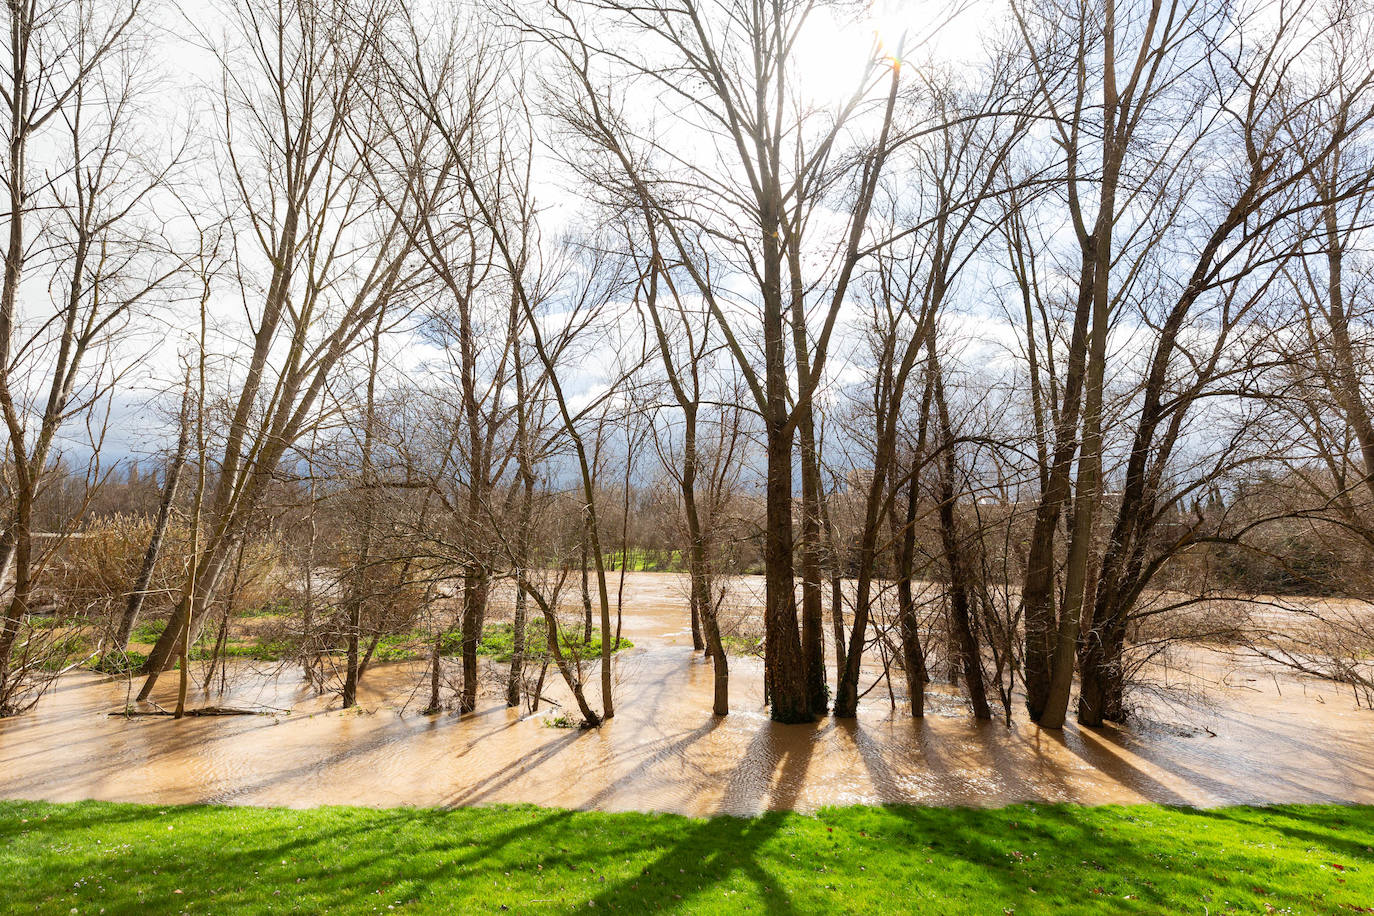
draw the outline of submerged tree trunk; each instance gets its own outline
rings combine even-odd
[[[1104,619],[1094,624],[1085,634],[1080,653],[1080,678],[1079,701],[1077,717],[1080,724],[1091,727],[1101,726],[1105,721],[1125,721],[1124,689],[1125,685],[1124,656],[1126,629],[1125,613],[1104,613]]]
[[[853,621],[846,653],[846,664],[837,687],[834,711],[836,717],[851,718],[857,715],[862,657],[871,610],[872,592],[883,501],[886,490],[886,470],[891,458],[890,449],[881,441],[875,456],[872,477],[868,485],[865,501],[865,517],[858,550],[857,562],[858,572],[855,590]]]
[[[697,404],[684,402],[685,435],[684,440],[684,464],[680,482],[689,537],[689,566],[691,601],[695,617],[699,617],[704,635],[705,648],[713,664],[713,713],[719,717],[729,713],[728,687],[728,662],[721,638],[715,604],[711,592],[711,576],[706,533],[698,505],[696,485],[699,462],[697,439]]]
[[[442,711],[441,692],[441,674],[443,634],[441,630],[435,636],[430,655],[430,696],[428,704],[421,714],[428,715],[436,714]]]
[[[590,643],[594,624],[592,602],[590,590],[588,559],[588,543],[585,518],[583,531],[579,546],[580,588],[584,615],[584,624],[582,640],[583,644]]]
[[[462,621],[461,626],[461,648],[463,680],[459,711],[466,714],[475,710],[478,687],[478,649],[481,638],[489,583],[485,570],[471,568],[464,576]]]
[[[800,408],[799,427],[802,491],[799,547],[802,587],[801,618],[801,643],[806,675],[806,688],[812,713],[824,716],[829,706],[829,691],[826,683],[822,597],[822,564],[821,521],[822,484],[812,408],[808,405]]]
[[[517,587],[512,627],[513,644],[511,661],[507,679],[506,702],[508,707],[515,708],[519,706],[523,680],[527,619],[527,596],[525,590]],[[533,504],[533,477],[522,467],[519,473],[521,488],[518,528],[516,536],[516,572],[517,582],[527,574],[530,532]]]
[[[376,381],[379,368],[381,339],[386,312],[384,308],[379,310],[373,330],[364,408],[363,442],[361,446],[360,495],[363,502],[358,534],[358,552],[347,605],[347,665],[342,697],[343,708],[350,708],[356,704],[357,689],[361,674],[359,649],[363,620],[363,613],[370,587],[369,569],[374,522],[375,493],[373,476],[373,452],[376,435]]]
[[[794,428],[788,405],[790,384],[785,333],[782,279],[783,255],[781,234],[783,201],[776,186],[765,189],[760,202],[759,225],[763,254],[762,277],[764,365],[763,417],[765,429],[766,467],[764,554],[766,591],[765,628],[765,686],[773,720],[784,723],[813,722],[813,697],[808,685],[808,668],[798,628],[795,582],[793,529],[792,525]]]
[[[826,500],[821,501],[821,521],[826,544],[826,555],[829,577],[832,638],[835,648],[835,662],[836,684],[842,676],[846,663],[843,586],[843,578],[846,562],[845,552],[839,544]]]
[[[932,339],[930,350],[930,369],[934,402],[939,425],[941,443],[939,512],[942,544],[947,565],[950,616],[962,672],[975,718],[982,720],[991,719],[991,712],[987,699],[980,644],[973,626],[970,599],[969,568],[959,534],[956,510],[957,491],[955,486],[956,464],[953,434],[939,366]]]
[[[1092,312],[1091,278],[1093,267],[1090,257],[1084,255],[1079,295],[1071,334],[1067,375],[1055,424],[1055,444],[1045,485],[1038,503],[1028,551],[1022,595],[1025,617],[1024,679],[1027,707],[1031,720],[1039,723],[1049,702],[1059,624],[1055,598],[1056,572],[1055,541],[1060,518],[1071,495],[1071,469],[1079,450],[1078,421],[1088,343],[1089,320]]]
[[[792,455],[790,430],[784,418],[768,422],[765,557],[766,608],[765,615],[765,683],[773,720],[785,723],[813,722],[798,626],[795,593],[791,507]]]
[[[559,638],[559,625],[554,608],[560,588],[555,587],[552,602],[541,595],[526,579],[522,578],[518,584],[536,603],[544,618],[546,629],[546,646],[548,657],[552,659],[573,696],[583,720],[584,727],[595,727],[601,724],[603,718],[595,713],[587,702],[581,681],[577,676],[562,650]],[[538,703],[538,693],[536,692],[534,703]]]
[[[246,539],[239,543],[233,576],[225,600],[218,631],[203,684],[206,691],[210,689],[217,667],[223,672],[227,672],[227,663],[224,654],[233,615],[235,610],[242,581],[242,575],[246,545]],[[221,683],[225,683],[227,677],[222,676]]]
[[[690,572],[691,584],[689,588],[689,601],[690,625],[693,647],[694,651],[702,651],[705,647],[705,642],[702,634],[700,594],[696,586],[696,572]],[[689,553],[693,550],[689,545]]]
[[[915,523],[917,514],[919,490],[915,464],[920,458],[914,458],[911,477],[907,484],[907,496],[904,514],[895,540],[898,545],[896,569],[898,598],[898,617],[904,673],[907,685],[911,715],[918,718],[924,716],[925,686],[929,679],[920,633],[919,618],[915,600],[912,579],[915,548]]]
[[[14,543],[14,580],[0,634],[0,688],[4,688],[6,697],[12,692],[14,673],[11,668],[15,644],[23,621],[28,616],[31,587],[32,555],[31,521],[32,515],[32,501],[27,487],[18,487],[16,494],[16,516],[10,527]],[[0,715],[7,714],[10,710],[0,707]]]
[[[360,635],[362,623],[362,602],[360,598],[350,600],[346,614],[346,663],[345,678],[342,693],[342,705],[344,709],[352,708],[356,703],[360,654]]]
[[[925,688],[930,679],[920,633],[920,624],[912,580],[914,569],[916,539],[915,528],[919,507],[921,472],[926,453],[934,388],[934,375],[927,371],[918,420],[917,435],[906,480],[906,498],[899,531],[894,531],[894,541],[897,545],[898,610],[904,673],[907,684],[912,717],[924,717]],[[898,519],[896,512],[897,499],[894,491],[892,515],[895,524]]]

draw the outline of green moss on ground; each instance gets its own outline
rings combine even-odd
[[[698,913],[1055,913],[1082,912],[1200,913],[1352,913],[1374,906],[1374,808],[1334,806],[1237,807],[1206,810],[1159,807],[1017,806],[991,810],[899,807],[830,809],[813,816],[785,813],[708,819],[507,807],[447,810],[327,808],[309,810],[0,802],[0,897],[7,912],[81,913],[452,912],[676,911]]]

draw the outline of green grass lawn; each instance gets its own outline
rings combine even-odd
[[[311,810],[0,802],[0,908],[7,912],[83,913],[432,912],[472,913],[588,910],[797,913],[1050,913],[1110,911],[1164,913],[1374,913],[1374,807],[1302,806],[1200,810],[1159,807],[1020,806],[989,810],[937,808],[844,808],[809,816],[787,813],[709,819],[512,807],[446,810],[327,808]]]

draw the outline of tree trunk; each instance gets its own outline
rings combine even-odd
[[[360,638],[362,601],[350,601],[347,617],[347,644],[345,680],[342,695],[342,705],[344,709],[352,708],[356,703],[360,654]]]
[[[933,336],[930,345],[930,368],[934,401],[939,427],[941,444],[939,513],[942,544],[947,562],[950,615],[962,672],[975,718],[983,720],[991,719],[991,711],[987,700],[980,644],[973,626],[970,603],[970,586],[968,566],[959,534],[956,508],[957,492],[954,481],[957,470],[953,433]]]
[[[191,427],[189,409],[183,407],[177,448],[167,469],[167,476],[151,534],[133,590],[124,609],[111,651],[121,653],[127,652],[129,641],[154,573],[170,518],[191,438]]]
[[[463,682],[460,700],[460,712],[467,713],[475,711],[478,686],[478,649],[481,638],[489,583],[485,569],[469,569],[464,578],[463,607],[461,629]]]
[[[14,692],[13,673],[11,666],[14,648],[23,621],[28,614],[31,588],[32,550],[31,528],[32,502],[28,486],[16,486],[16,518],[10,529],[14,542],[14,583],[3,623],[0,627],[0,688],[6,697]],[[0,715],[7,714],[11,710],[0,708]]]
[[[1058,628],[1055,600],[1056,562],[1054,545],[1060,517],[1071,495],[1071,470],[1078,448],[1078,418],[1082,394],[1084,365],[1087,357],[1089,320],[1093,313],[1091,288],[1094,265],[1090,250],[1085,250],[1081,267],[1079,293],[1070,340],[1068,368],[1055,427],[1055,446],[1046,486],[1041,492],[1029,545],[1022,595],[1025,621],[1024,677],[1027,707],[1031,720],[1039,723],[1049,701]]]
[[[715,606],[711,592],[711,578],[705,527],[702,523],[696,496],[696,481],[698,465],[696,404],[684,404],[685,427],[684,466],[680,482],[689,537],[689,570],[692,605],[695,619],[699,616],[705,639],[705,646],[713,666],[713,713],[719,717],[729,713],[728,689],[728,662],[721,638]]]
[[[359,653],[364,608],[370,588],[369,569],[374,522],[373,453],[375,438],[375,394],[380,355],[380,346],[386,311],[384,307],[379,311],[373,328],[369,370],[365,391],[364,421],[360,474],[362,507],[359,522],[357,564],[352,577],[352,587],[348,602],[347,667],[343,696],[343,709],[355,706],[358,683],[362,675]]]
[[[589,580],[588,551],[587,537],[584,518],[584,526],[579,548],[581,596],[584,614],[584,625],[582,641],[585,644],[590,643],[594,624]]]
[[[527,621],[527,596],[524,590],[517,587],[513,621],[513,640],[512,657],[508,674],[506,698],[507,706],[514,708],[519,706],[522,687]],[[522,490],[518,521],[516,571],[517,581],[527,574],[529,546],[529,532],[532,518],[534,478],[522,468],[520,472]]]
[[[793,429],[789,414],[790,383],[783,315],[781,212],[783,204],[777,187],[768,187],[761,201],[760,222],[763,270],[764,403],[763,407],[766,443],[766,508],[764,561],[766,585],[765,636],[765,686],[773,720],[784,723],[814,722],[806,659],[803,654],[797,620],[792,519]]]
[[[595,727],[601,724],[602,718],[595,713],[587,702],[581,681],[578,679],[563,653],[558,637],[559,625],[553,606],[525,580],[521,579],[519,585],[533,598],[543,614],[546,626],[546,645],[548,656],[552,659],[573,696],[583,720],[584,727]],[[554,597],[555,603],[557,598],[557,588]],[[539,696],[536,692],[536,705]]]
[[[422,714],[427,715],[437,714],[442,711],[441,694],[441,677],[442,643],[443,635],[442,630],[436,634],[431,651],[430,664],[430,697],[429,702]]]
[[[781,422],[773,420],[768,423],[765,549],[766,608],[765,613],[765,678],[773,719],[786,724],[813,721],[797,622],[793,560],[793,544],[791,511],[792,453],[790,431],[784,418]]]
[[[696,575],[694,571],[690,573],[691,581],[689,597],[689,606],[692,641],[694,651],[702,651],[705,647],[705,642],[702,634],[700,594],[696,586]],[[693,549],[689,545],[689,554]]]
[[[813,714],[823,715],[827,712],[829,696],[824,661],[824,632],[822,598],[822,582],[821,503],[823,496],[812,409],[808,404],[799,408],[798,432],[800,439],[802,490],[799,549],[801,564],[802,595],[801,616],[801,644],[806,673],[807,692]]]
[[[903,522],[895,540],[898,545],[897,568],[898,614],[904,673],[907,685],[911,715],[917,718],[923,717],[925,686],[929,679],[920,633],[918,612],[914,598],[912,578],[915,547],[915,522],[917,514],[919,489],[915,463],[919,460],[919,451],[913,459],[912,475],[907,485],[907,497]]]
[[[1110,614],[1099,624],[1085,632],[1080,651],[1080,680],[1078,712],[1077,717],[1080,724],[1090,727],[1099,727],[1106,721],[1124,721],[1124,647],[1126,626],[1124,614]]]
[[[846,666],[843,587],[843,576],[845,569],[845,553],[838,543],[836,534],[826,501],[822,499],[821,504],[822,515],[821,520],[825,538],[830,590],[830,612],[833,642],[835,647],[835,670],[837,684]]]

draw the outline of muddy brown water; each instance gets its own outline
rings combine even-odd
[[[418,665],[381,666],[366,678],[362,711],[341,712],[303,687],[296,670],[263,675],[240,670],[228,695],[196,693],[191,704],[253,705],[280,711],[272,715],[182,720],[110,717],[129,698],[127,682],[86,673],[65,676],[32,713],[0,723],[0,796],[51,800],[99,799],[155,803],[202,802],[263,805],[462,805],[511,802],[593,809],[670,811],[693,815],[878,803],[994,805],[1027,801],[1106,803],[1374,802],[1374,716],[1332,685],[1304,682],[1213,651],[1195,649],[1175,675],[1208,686],[1206,702],[1154,704],[1142,723],[1129,728],[1041,730],[1023,721],[1011,726],[972,723],[955,693],[936,693],[929,716],[919,722],[892,710],[885,690],[869,693],[855,722],[826,719],[810,726],[771,724],[761,703],[759,662],[732,657],[730,716],[719,720],[710,714],[711,667],[691,650],[682,582],[673,575],[633,574],[626,583],[624,631],[636,644],[616,660],[616,716],[598,730],[550,728],[548,707],[533,716],[507,709],[492,688],[472,716],[422,716]],[[170,706],[176,679],[165,677],[155,698]]]

